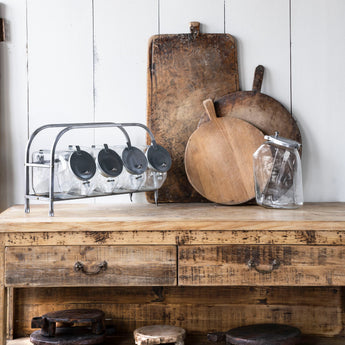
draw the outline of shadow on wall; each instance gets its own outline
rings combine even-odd
[[[6,129],[9,128],[10,119],[9,98],[9,75],[7,65],[8,67],[8,51],[5,42],[10,41],[10,36],[9,25],[5,19],[2,19],[0,23],[0,163],[0,211],[2,211],[8,207],[13,199],[13,192],[11,187],[14,183],[13,178],[13,167],[11,158],[8,153],[11,152],[9,145],[9,140]],[[0,3],[0,18],[4,18],[6,17],[6,9],[4,5]]]

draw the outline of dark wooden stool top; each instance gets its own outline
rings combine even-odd
[[[294,327],[285,325],[275,324],[258,324],[256,325],[252,325],[240,327],[231,330],[226,333],[226,343],[234,345],[293,345],[298,344],[299,339],[301,334],[300,330]]]
[[[31,324],[31,328],[41,328],[41,330],[35,332],[31,335],[30,339],[34,344],[39,345],[56,344],[54,345],[80,344],[87,345],[98,344],[104,341],[105,331],[105,315],[103,311],[95,309],[71,309],[47,313],[40,317],[33,317]],[[91,327],[71,327],[73,326],[84,325],[89,323]],[[61,323],[62,327],[56,327],[57,322]]]

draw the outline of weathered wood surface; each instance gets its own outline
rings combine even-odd
[[[14,308],[13,310],[14,304],[14,288],[9,288],[11,287],[7,288],[7,316],[6,314],[7,320],[7,339],[13,339],[14,323]]]
[[[304,287],[188,287],[120,287],[106,288],[97,287],[91,288],[32,288],[18,289],[15,306],[15,337],[28,335],[32,330],[30,326],[31,316],[41,315],[51,310],[71,308],[101,308],[105,313],[107,322],[114,325],[119,333],[133,332],[133,330],[151,324],[165,324],[178,326],[186,329],[187,335],[194,332],[206,334],[211,331],[226,331],[234,327],[261,322],[274,322],[291,324],[301,329],[305,334],[315,334],[333,336],[339,334],[343,328],[342,317],[342,289],[338,288]]]
[[[255,230],[272,231],[271,236],[277,230],[291,230],[299,231],[316,230],[327,231],[333,237],[332,231],[345,231],[345,203],[313,203],[305,204],[302,208],[294,210],[288,210],[268,209],[251,205],[231,207],[214,204],[193,203],[189,204],[162,204],[158,206],[147,204],[96,205],[92,204],[57,204],[55,210],[55,217],[47,217],[48,205],[33,205],[30,214],[25,214],[22,205],[13,206],[0,215],[0,232],[7,234],[18,233],[22,234],[27,232],[34,233],[48,233],[43,235],[48,242],[52,232],[65,232],[82,233],[85,237],[89,236],[95,239],[104,232],[105,236],[110,236],[109,231],[118,231],[124,235],[129,230],[129,237],[133,236],[132,231],[143,232],[151,230],[157,230],[166,232],[171,230],[174,238],[181,231],[205,230],[210,234],[209,230],[215,231],[222,230],[236,230],[251,231]],[[151,241],[157,239],[158,232],[152,232]],[[317,236],[318,232],[309,234]],[[293,231],[290,236],[296,236]],[[16,238],[11,238],[15,244]],[[15,235],[18,240],[21,236]]]
[[[95,247],[87,246],[41,246],[37,247],[6,247],[5,281],[7,286],[23,287],[28,286],[134,286],[156,285],[163,286],[176,284],[176,247],[172,246],[99,246]],[[98,266],[105,261],[107,266]],[[84,268],[80,269],[81,264]]]
[[[333,246],[278,246],[274,245],[246,246],[237,245],[219,246],[208,246],[179,246],[179,275],[178,280],[180,285],[248,285],[273,286],[277,285],[294,286],[338,286],[345,285],[345,270],[344,266],[345,252],[345,247]]]
[[[153,36],[149,43],[148,61],[147,124],[152,131],[158,143],[167,149],[172,157],[172,167],[164,184],[159,192],[159,202],[188,202],[205,201],[192,187],[189,183],[186,176],[183,162],[185,148],[189,137],[197,127],[200,117],[203,113],[202,101],[208,98],[218,98],[228,93],[239,90],[239,82],[237,60],[237,51],[235,39],[230,34],[205,34],[199,33],[199,29],[193,26],[191,34],[163,35]],[[147,197],[151,203],[155,200],[150,192]]]
[[[165,247],[172,248],[176,260],[176,245],[204,246],[227,244],[244,244],[249,246],[269,244],[273,248],[287,245],[296,248],[300,259],[304,246],[295,245],[305,245],[318,254],[327,246],[326,255],[306,256],[306,261],[315,260],[310,269],[330,267],[330,272],[338,270],[345,241],[345,203],[324,203],[320,204],[308,204],[297,210],[270,210],[255,206],[228,207],[210,204],[173,204],[156,206],[150,205],[69,205],[57,204],[55,218],[47,217],[47,205],[33,205],[31,214],[24,214],[22,206],[15,206],[0,215],[0,241],[2,246],[19,255],[13,257],[14,262],[11,271],[20,270],[22,253],[30,255],[26,250],[30,248],[34,251],[41,246],[51,248],[41,258],[53,256],[53,260],[44,262],[43,268],[52,267],[56,262],[61,263],[61,255],[54,257],[65,246],[75,248],[94,247],[93,253],[104,253],[120,243],[125,248],[138,248],[153,244],[158,246],[147,246],[155,251]],[[173,324],[184,328],[189,332],[222,331],[248,323],[271,322],[287,323],[298,327],[307,334],[338,335],[344,327],[342,289],[336,288],[319,288],[279,287],[273,288],[243,287],[239,288],[221,287],[156,287],[152,291],[150,287],[98,288],[94,282],[92,288],[16,289],[14,315],[14,337],[30,334],[30,318],[54,310],[86,307],[104,310],[122,332],[130,332],[149,323]],[[86,269],[93,269],[104,257],[95,255],[87,262]],[[5,325],[6,320],[6,308],[2,310],[0,322]],[[332,275],[332,284],[343,278]],[[217,267],[222,275],[222,267],[227,266],[226,261]],[[123,266],[131,266],[129,260],[122,260]],[[78,254],[71,258],[72,263],[79,259]],[[72,276],[76,286],[81,282]],[[149,261],[149,265],[156,265],[157,261]],[[4,276],[4,262],[0,267]],[[332,250],[328,252],[328,245],[332,246]],[[172,269],[176,272],[176,261]],[[85,285],[90,284],[86,276]],[[2,307],[6,304],[3,298]],[[66,274],[64,281],[69,279]]]
[[[185,169],[189,181],[196,191],[212,202],[228,205],[234,205],[243,203],[255,198],[253,166],[253,154],[264,141],[264,134],[254,126],[246,122],[236,118],[217,118],[211,98],[204,101],[204,105],[207,110],[209,121],[202,124],[198,129],[193,132],[188,141],[185,152]]]

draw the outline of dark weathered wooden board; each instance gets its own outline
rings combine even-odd
[[[67,310],[62,310],[50,312],[43,315],[42,314],[42,318],[45,318],[52,322],[77,323],[93,322],[102,321],[104,318],[104,312],[100,310],[94,309],[69,309]]]
[[[31,322],[31,328],[41,328],[40,334],[45,337],[52,337],[56,335],[57,328],[56,327],[57,322],[63,323],[65,327],[69,327],[88,323],[92,330],[92,333],[96,334],[100,334],[104,333],[105,329],[104,316],[104,312],[100,310],[94,309],[70,309],[64,310],[55,311],[33,318]]]
[[[245,121],[255,126],[267,135],[273,135],[277,130],[281,136],[297,141],[302,144],[301,134],[296,121],[287,109],[283,105],[273,98],[261,92],[261,88],[264,75],[264,66],[258,65],[255,71],[252,91],[240,91],[229,93],[214,101],[214,105],[216,110],[217,116],[222,117],[234,117]],[[205,113],[198,125],[207,121],[207,116]]]
[[[230,34],[203,34],[199,32],[198,26],[194,24],[190,34],[161,35],[153,36],[149,42],[147,99],[147,126],[152,130],[157,142],[168,150],[172,157],[172,167],[163,186],[159,191],[159,202],[193,202],[206,201],[193,188],[188,182],[184,167],[184,153],[187,141],[197,126],[203,111],[202,101],[208,98],[218,98],[228,93],[239,89],[239,83],[237,59],[237,51],[235,39]],[[154,203],[153,193],[148,193],[147,200]]]

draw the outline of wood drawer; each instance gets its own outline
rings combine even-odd
[[[178,277],[179,285],[201,285],[210,286],[215,285],[282,286],[336,286],[345,285],[345,247],[341,246],[292,246],[270,245],[240,245],[206,246],[179,246],[179,272]]]
[[[29,286],[132,286],[161,286],[176,285],[177,270],[176,265],[176,246],[41,246],[37,247],[7,247],[5,254],[5,285],[10,286],[16,286],[20,287]]]

